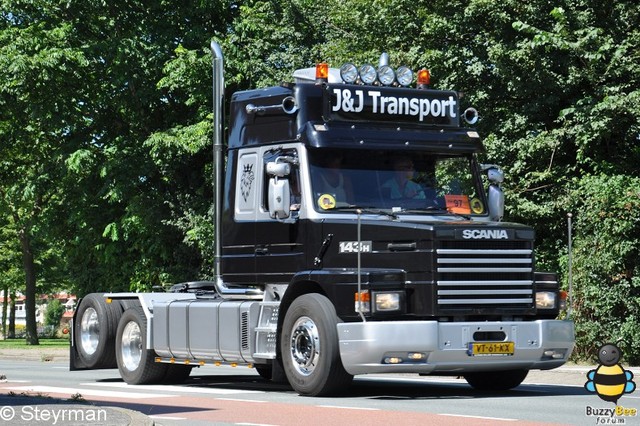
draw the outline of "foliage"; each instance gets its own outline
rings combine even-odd
[[[640,339],[638,324],[640,317],[640,178],[621,175],[584,176],[576,181],[571,190],[571,197],[576,213],[576,231],[580,236],[575,245],[575,283],[573,292],[579,356],[595,359],[599,345],[620,340],[619,344],[628,361],[636,365],[640,362],[640,355],[637,350]]]
[[[65,311],[64,305],[57,299],[52,299],[47,305],[45,312],[45,325],[50,326],[57,327],[60,323],[61,318]]]

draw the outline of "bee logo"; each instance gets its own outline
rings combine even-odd
[[[588,381],[584,384],[587,391],[596,393],[603,400],[617,404],[618,399],[624,394],[633,392],[636,386],[633,380],[633,373],[623,369],[619,362],[623,353],[615,344],[605,344],[599,350],[598,357],[601,364],[597,369],[589,371],[587,375]]]

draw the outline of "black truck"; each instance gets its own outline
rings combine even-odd
[[[224,104],[223,55],[218,45],[212,42],[214,83],[214,164],[215,278],[178,284],[166,292],[89,294],[81,300],[73,318],[70,369],[118,368],[126,383],[173,383],[185,380],[195,366],[228,364],[253,366],[265,378],[288,381],[300,395],[331,395],[345,390],[354,375],[372,373],[409,373],[463,376],[473,388],[501,390],[517,387],[531,369],[551,369],[566,363],[575,343],[573,322],[557,319],[564,299],[555,274],[535,271],[534,229],[520,224],[502,222],[504,198],[500,185],[504,176],[498,166],[477,163],[476,155],[484,150],[479,134],[472,127],[479,113],[471,107],[460,113],[458,92],[429,89],[429,71],[419,70],[415,89],[413,72],[404,67],[392,69],[385,54],[378,66],[345,64],[338,70],[323,64],[294,72],[292,81],[274,87],[238,92],[232,95],[227,143],[223,140]]]

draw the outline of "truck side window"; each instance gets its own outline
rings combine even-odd
[[[301,195],[299,173],[299,165],[294,165],[291,170],[290,179],[290,189],[291,195],[290,199],[291,201],[291,205],[290,209],[292,212],[300,210],[301,200]]]

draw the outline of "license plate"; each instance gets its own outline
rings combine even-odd
[[[515,347],[514,342],[470,342],[468,348],[468,356],[510,356],[514,355]]]

